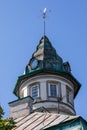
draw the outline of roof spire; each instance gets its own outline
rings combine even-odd
[[[43,11],[43,15],[44,25],[44,37],[45,35],[45,22],[47,9],[45,7]]]

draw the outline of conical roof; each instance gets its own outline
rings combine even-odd
[[[68,71],[64,69],[64,66],[65,62],[63,65],[63,61],[61,57],[57,54],[55,49],[52,45],[48,38],[46,37],[48,36],[43,36],[39,42],[38,46],[37,46],[36,50],[33,54],[31,59],[30,59],[28,64],[26,68],[26,74],[32,73],[32,72],[43,69],[47,70],[58,71],[65,71],[63,70]]]

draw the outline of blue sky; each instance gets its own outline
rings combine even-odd
[[[87,14],[87,0],[34,0],[0,0],[0,103],[2,106],[5,112],[5,116],[9,116],[9,111],[8,102],[18,99],[12,93],[16,83],[18,76],[22,75],[26,66],[27,65],[32,54],[35,50],[38,43],[40,39],[43,35],[43,21],[41,11],[42,10],[46,7],[48,11],[46,20],[46,34],[52,43],[52,44],[56,49],[57,53],[62,57],[64,61],[69,61],[70,65],[71,65],[72,73],[82,85],[82,86],[75,100],[75,108],[78,115],[80,115],[87,120],[87,66]],[[52,11],[50,13],[49,10],[50,10]]]

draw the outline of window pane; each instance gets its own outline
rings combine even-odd
[[[39,87],[37,86],[33,87],[32,88],[32,92],[31,90],[32,96],[35,100],[39,95]]]
[[[54,85],[50,84],[50,96],[55,96],[53,97],[57,96],[56,89],[56,85]]]

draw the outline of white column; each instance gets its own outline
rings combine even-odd
[[[46,100],[47,98],[47,90],[46,85],[46,81],[43,81],[43,79],[40,83],[40,93],[41,91],[40,95],[41,93],[41,98],[42,100]]]

